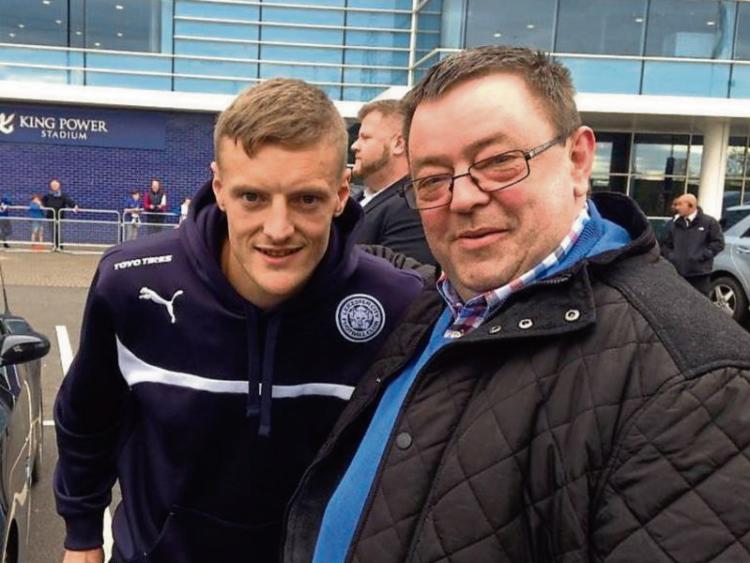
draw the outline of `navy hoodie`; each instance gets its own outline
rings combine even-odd
[[[263,312],[237,294],[221,271],[219,255],[228,227],[207,183],[196,196],[188,218],[178,229],[129,242],[107,251],[100,263],[86,303],[79,351],[61,387],[55,405],[59,457],[54,483],[58,512],[66,519],[66,549],[92,549],[102,544],[102,513],[110,503],[112,485],[119,479],[123,499],[113,517],[114,538],[120,557],[128,561],[198,563],[221,561],[269,562],[278,559],[278,544],[285,507],[298,482],[381,345],[422,286],[422,278],[411,270],[399,270],[353,245],[362,212],[352,200],[334,223],[328,250],[303,290],[273,310]]]

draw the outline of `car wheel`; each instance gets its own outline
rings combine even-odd
[[[741,286],[734,278],[723,276],[712,280],[709,295],[710,300],[719,308],[733,318],[737,322],[742,323],[747,320],[748,312],[748,300]]]

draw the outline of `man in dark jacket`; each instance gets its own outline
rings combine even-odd
[[[615,193],[586,197],[595,150],[594,132],[580,123],[568,70],[539,53],[511,47],[485,47],[462,52],[438,63],[407,96],[406,132],[413,180],[407,191],[408,201],[420,211],[429,243],[444,273],[411,308],[363,380],[296,492],[287,524],[286,563],[516,562],[655,561],[746,561],[749,553],[747,507],[750,502],[750,337],[703,298],[691,292],[674,299],[683,283],[660,256],[648,221],[629,198]]]
[[[401,194],[403,185],[408,179],[408,164],[402,131],[404,114],[401,102],[397,100],[380,100],[364,105],[360,110],[358,116],[361,122],[357,140],[350,146],[355,158],[353,171],[354,179],[364,184],[364,190],[356,197],[366,213],[364,223],[357,240],[362,244],[381,245],[425,263],[435,263],[427,243],[418,212],[408,206]]]
[[[102,562],[102,517],[111,500],[111,486],[119,479],[123,498],[113,517],[114,561],[165,563],[270,562],[278,559],[282,517],[291,493],[379,348],[423,285],[421,276],[363,252],[355,244],[362,209],[348,198],[347,135],[342,118],[323,92],[301,81],[274,79],[242,93],[220,117],[216,125],[214,179],[199,190],[181,227],[132,241],[111,250],[102,258],[86,304],[80,348],[54,404],[59,457],[54,483],[58,510],[66,521],[65,562]]]
[[[684,194],[676,199],[673,205],[677,215],[669,224],[661,247],[663,256],[673,264],[680,275],[704,295],[708,295],[710,287],[710,274],[712,270],[714,257],[724,249],[724,239],[721,228],[717,220],[703,212],[693,194]]]
[[[49,192],[42,197],[42,206],[48,209],[48,218],[53,219],[49,224],[51,229],[50,238],[53,241],[55,248],[62,249],[62,231],[60,227],[60,220],[64,218],[62,214],[63,209],[69,208],[76,212],[78,211],[78,205],[69,195],[63,192],[60,181],[54,177],[49,183]]]

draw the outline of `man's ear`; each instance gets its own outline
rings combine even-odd
[[[574,192],[577,197],[585,197],[589,190],[589,182],[593,167],[595,152],[595,138],[593,130],[586,126],[581,126],[570,136],[571,146],[570,144],[569,155],[571,167],[571,171],[574,187]]]
[[[396,133],[391,142],[391,153],[396,156],[401,156],[406,154],[406,147],[404,139],[401,133]]]
[[[212,161],[210,165],[211,170],[213,174],[212,183],[212,188],[218,207],[223,211],[225,210],[223,200],[223,194],[221,181],[220,176],[219,167],[216,161]]]
[[[334,212],[334,216],[338,216],[343,212],[350,194],[351,170],[346,166],[340,179],[340,185],[337,191],[337,204]]]

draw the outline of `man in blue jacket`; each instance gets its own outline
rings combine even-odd
[[[85,309],[80,349],[62,385],[55,407],[59,454],[55,485],[58,510],[66,521],[65,562],[102,562],[102,517],[111,500],[111,486],[119,479],[123,498],[113,518],[114,561],[181,562],[276,561],[284,510],[297,484],[378,349],[423,284],[420,277],[363,252],[353,244],[363,212],[349,198],[349,176],[345,166],[347,138],[344,122],[326,95],[301,81],[276,79],[242,93],[220,117],[215,128],[214,180],[198,191],[183,227],[118,246],[102,257]]]

